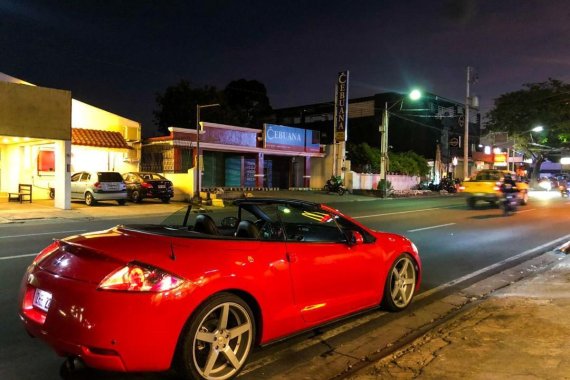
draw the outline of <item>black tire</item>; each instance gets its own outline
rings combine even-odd
[[[134,203],[138,203],[142,201],[141,196],[138,190],[133,190],[131,194],[131,201]]]
[[[338,189],[338,193],[340,196],[344,195],[345,191],[345,189],[341,187],[341,188]]]
[[[89,192],[87,192],[84,197],[86,205],[90,206],[94,206],[97,202],[96,201],[93,197],[93,195]]]
[[[122,206],[126,204],[126,200],[122,199],[121,200],[117,200],[117,203]]]
[[[408,307],[412,301],[415,291],[418,275],[418,268],[413,258],[409,254],[405,253],[397,257],[390,269],[387,275],[382,303],[383,307],[391,311],[401,311]]]
[[[199,307],[190,319],[182,336],[178,367],[179,371],[187,378],[217,380],[227,379],[236,376],[244,367],[255,340],[255,326],[253,314],[249,306],[241,298],[229,293],[220,293],[212,297]]]
[[[476,199],[474,198],[467,198],[467,204],[468,208],[473,209],[475,208],[476,204]]]
[[[161,198],[161,202],[166,204],[170,202],[170,198],[168,197],[163,197],[165,198]]]

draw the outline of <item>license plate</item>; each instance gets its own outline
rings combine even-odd
[[[50,306],[52,298],[52,294],[48,292],[44,291],[40,289],[36,289],[35,295],[34,296],[33,305],[38,308],[42,310],[47,312]]]
[[[166,187],[166,185],[158,185],[158,188],[161,189],[165,189]]]

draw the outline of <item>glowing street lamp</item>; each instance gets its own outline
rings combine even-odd
[[[537,126],[531,129],[532,132],[542,132],[544,129],[544,127],[540,125],[538,126]]]

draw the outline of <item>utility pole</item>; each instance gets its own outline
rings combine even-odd
[[[464,135],[463,148],[464,152],[463,163],[463,176],[466,180],[469,176],[469,171],[468,167],[469,163],[469,158],[468,154],[469,150],[469,120],[470,116],[469,115],[471,99],[470,98],[470,92],[471,72],[472,68],[467,65],[466,86],[465,114],[464,127]]]

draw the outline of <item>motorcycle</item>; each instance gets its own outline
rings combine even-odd
[[[505,195],[504,193],[504,198],[502,199],[502,203],[503,215],[506,216],[513,214],[517,211],[519,201],[516,193],[506,193]]]
[[[340,176],[331,176],[331,177],[326,183],[324,187],[324,190],[329,193],[333,192],[338,194],[342,196],[347,190],[345,186],[343,184],[342,180]]]

